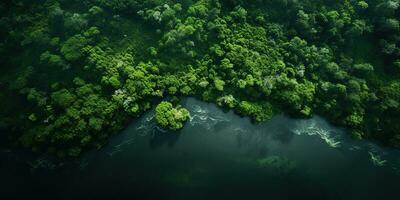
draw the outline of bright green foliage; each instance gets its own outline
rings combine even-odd
[[[172,104],[168,102],[164,101],[157,105],[155,112],[157,112],[156,113],[155,117],[157,122],[161,127],[172,130],[177,130],[183,128],[184,124],[189,118],[190,115],[188,111],[184,108],[178,107],[174,108]]]
[[[127,119],[137,117],[154,106],[154,102],[170,97],[194,96],[250,117],[255,121],[269,120],[275,111],[281,111],[294,117],[310,117],[314,114],[322,115],[338,125],[346,126],[358,137],[373,138],[391,145],[400,145],[400,36],[400,7],[398,0],[329,1],[321,0],[283,1],[238,1],[218,0],[164,1],[112,0],[27,2],[22,0],[0,2],[0,6],[5,12],[0,13],[0,70],[0,101],[5,109],[0,112],[0,127],[9,129],[10,144],[18,144],[36,151],[53,153],[59,156],[75,156],[88,149],[101,147],[114,132],[120,131]],[[181,129],[189,114],[182,108],[175,108],[166,101],[157,106],[158,120],[162,128]]]
[[[271,104],[267,102],[261,103],[256,103],[245,101],[241,101],[238,107],[238,110],[240,114],[252,117],[255,121],[260,122],[267,120],[272,118],[273,114],[272,106]]]
[[[237,103],[237,100],[232,96],[234,95],[227,95],[222,97],[221,97],[217,99],[217,104],[220,106],[227,106],[227,107],[232,109],[233,107],[234,109]]]
[[[215,79],[214,82],[215,88],[219,91],[223,91],[224,89],[225,82],[224,81],[219,79]]]

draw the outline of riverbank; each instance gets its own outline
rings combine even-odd
[[[354,140],[342,129],[332,126],[320,117],[305,120],[293,119],[280,115],[265,123],[255,125],[247,118],[242,118],[231,111],[225,112],[215,105],[202,102],[192,98],[186,98],[180,103],[191,112],[191,118],[182,130],[175,132],[169,132],[157,127],[154,117],[154,111],[150,111],[130,125],[121,133],[113,137],[108,145],[101,149],[90,152],[74,162],[67,162],[62,166],[54,167],[51,162],[43,158],[39,159],[27,166],[21,162],[17,165],[13,165],[13,160],[2,160],[1,173],[5,184],[2,188],[7,197],[39,197],[43,199],[97,199],[120,198],[163,199],[255,199],[267,197],[274,199],[376,199],[395,195],[398,181],[400,177],[397,171],[399,151],[395,149],[383,148],[363,140]]]

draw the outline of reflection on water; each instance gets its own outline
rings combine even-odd
[[[122,133],[114,137],[105,148],[88,153],[83,159],[56,165],[43,157],[30,162],[30,167],[38,169],[26,174],[20,175],[18,170],[10,174],[10,188],[34,188],[31,190],[23,189],[27,195],[42,194],[40,188],[46,188],[57,199],[83,198],[88,199],[129,197],[133,198],[162,199],[249,199],[261,198],[284,199],[378,199],[396,194],[400,177],[397,173],[400,155],[398,150],[383,148],[366,141],[352,140],[344,130],[330,125],[320,117],[302,120],[289,118],[282,115],[274,117],[271,121],[256,125],[251,123],[248,118],[242,118],[231,112],[225,113],[214,105],[187,98],[181,103],[191,111],[191,118],[182,130],[175,132],[169,132],[157,127],[154,118],[154,112],[149,112],[126,128]],[[10,189],[8,193],[12,195],[17,191]],[[42,182],[38,186],[35,181]]]

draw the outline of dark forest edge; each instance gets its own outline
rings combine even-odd
[[[373,139],[392,146],[400,147],[400,13],[398,0],[302,0],[257,0],[251,1],[229,0],[111,0],[2,0],[0,4],[0,68],[0,100],[2,107],[0,111],[0,125],[9,146],[29,148],[36,152],[55,154],[61,157],[79,155],[90,148],[101,148],[111,135],[121,130],[128,121],[141,115],[166,97],[172,98],[176,102],[181,97],[190,95],[232,110],[244,116],[249,116],[256,122],[266,121],[279,111],[295,117],[310,117],[314,114],[322,115],[335,124],[348,127],[355,138]],[[167,102],[159,104],[161,126],[178,130],[189,115],[185,110]],[[176,112],[181,118],[175,120]]]

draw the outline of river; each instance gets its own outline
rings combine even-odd
[[[317,116],[311,119],[293,119],[279,114],[269,121],[261,124],[252,124],[248,118],[243,118],[230,111],[225,112],[213,104],[204,103],[193,98],[186,98],[180,103],[191,112],[191,117],[184,128],[177,132],[167,132],[157,127],[154,120],[154,111],[150,111],[127,127],[123,132],[113,137],[108,145],[101,149],[91,151],[78,160],[57,164],[44,157],[32,159],[27,161],[11,152],[5,151],[1,152],[1,176],[2,182],[1,193],[9,199],[13,198],[48,199],[174,199],[336,199],[388,199],[398,194],[400,190],[400,150],[381,147],[365,140],[360,141],[350,138],[346,130],[330,125],[323,119]]]

